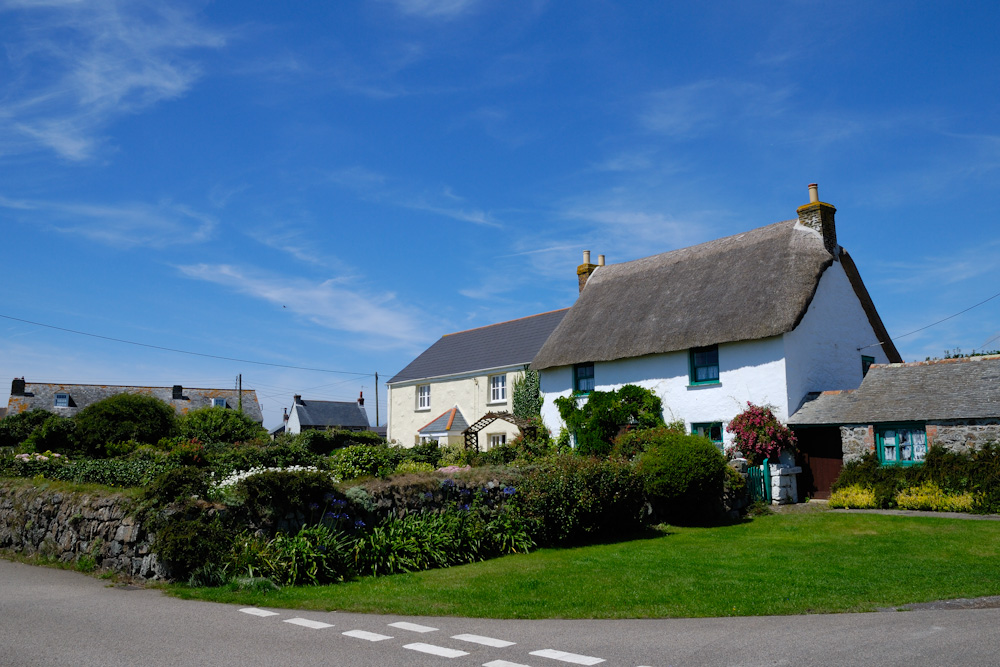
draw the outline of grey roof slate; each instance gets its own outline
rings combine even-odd
[[[423,427],[419,431],[420,434],[427,434],[458,431],[460,432],[468,428],[469,424],[462,414],[459,408],[455,406],[444,413]]]
[[[301,428],[370,428],[366,410],[355,401],[347,402],[308,400],[301,400],[301,403],[293,405],[293,410],[297,411]]]
[[[986,418],[1000,418],[1000,355],[901,364],[873,365],[858,389],[847,392],[826,392],[812,395],[788,420],[792,426],[808,426]]]
[[[548,337],[567,313],[569,309],[562,309],[478,328],[445,335],[389,380],[389,384],[508,366],[529,364]]]
[[[535,357],[531,367],[537,370],[585,362],[606,361],[669,352],[729,342],[761,339],[789,332],[797,326],[809,306],[823,273],[834,261],[820,234],[791,219],[709,242],[627,262],[596,268],[578,299]],[[878,316],[850,258],[844,253],[839,257],[855,291],[891,360],[899,359]]]
[[[239,392],[235,389],[196,388],[182,387],[182,398],[173,399],[173,387],[129,386],[47,383],[25,382],[23,395],[11,394],[8,405],[8,413],[13,414],[33,409],[42,409],[66,416],[72,416],[89,405],[117,394],[126,393],[153,396],[172,406],[178,414],[185,414],[192,410],[212,406],[212,398],[225,398],[227,408],[236,409],[239,404]],[[244,388],[242,404],[244,415],[261,424],[263,418],[255,390]],[[55,397],[57,393],[69,394],[69,406],[55,408]]]

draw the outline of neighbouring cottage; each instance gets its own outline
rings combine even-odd
[[[828,494],[829,486],[839,473],[843,463],[859,459],[865,453],[873,451],[884,465],[913,465],[921,462],[930,446],[937,445],[953,451],[965,452],[989,442],[1000,444],[1000,355],[871,366],[859,388],[852,391],[827,391],[811,395],[788,421],[801,439],[818,443],[807,455],[815,459],[810,467],[816,479],[803,481],[821,494]]]
[[[186,388],[181,385],[174,385],[170,387],[100,385],[55,383],[33,383],[15,378],[12,383],[7,413],[12,415],[34,409],[42,409],[69,418],[89,405],[118,394],[125,393],[152,396],[158,398],[174,408],[177,414],[186,414],[192,410],[209,407],[219,407],[238,410],[257,423],[262,423],[263,417],[255,390],[220,389],[214,388]]]
[[[291,410],[285,409],[282,426],[272,431],[272,435],[282,432],[297,434],[305,430],[337,430],[364,431],[371,429],[364,403],[363,392],[356,401],[335,401],[303,400],[301,395],[294,395]]]
[[[555,434],[564,426],[554,402],[561,396],[577,396],[582,402],[592,390],[610,391],[631,383],[651,389],[663,400],[665,420],[683,419],[688,431],[706,435],[722,448],[733,442],[724,426],[749,403],[772,405],[776,416],[786,422],[812,391],[857,388],[868,365],[901,361],[849,254],[838,243],[832,205],[819,201],[817,185],[809,185],[810,202],[798,208],[798,217],[709,242],[619,264],[590,264],[588,252],[578,270],[580,295],[530,365],[540,372],[544,424]]]
[[[509,412],[512,406],[511,391],[514,380],[522,373],[568,310],[564,309],[445,335],[388,381],[388,439],[408,446],[432,440],[441,444],[464,444],[463,431],[490,413]],[[517,436],[519,428],[506,420],[495,420],[485,427],[478,445],[484,449],[503,444]]]

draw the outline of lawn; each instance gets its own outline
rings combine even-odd
[[[669,528],[657,535],[626,542],[569,549],[550,549],[460,567],[378,578],[367,578],[332,586],[288,588],[269,593],[175,586],[168,589],[178,597],[275,607],[412,615],[444,615],[503,618],[641,618],[731,616],[861,611],[933,600],[1000,594],[1000,522],[953,519],[814,512],[763,516],[739,525],[707,528]]]

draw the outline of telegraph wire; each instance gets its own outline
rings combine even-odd
[[[982,301],[954,314],[944,318],[935,322],[902,335],[892,337],[894,341],[924,330],[963,314],[1000,296],[1000,291]]]
[[[326,373],[352,375],[363,377],[373,377],[374,373],[365,373],[306,367],[275,363],[242,359],[172,348],[133,341],[80,331],[0,314],[0,318],[79,335],[120,343],[164,351],[208,358],[265,366]]]

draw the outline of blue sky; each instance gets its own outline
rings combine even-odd
[[[987,299],[1000,289],[1000,111],[999,4],[898,2],[646,3],[443,0],[375,0],[368,2],[149,2],[120,0],[0,0],[0,329],[0,403],[11,380],[232,387],[237,375],[259,394],[268,426],[276,425],[295,392],[312,399],[351,400],[363,389],[373,414],[374,371],[385,381],[442,334],[572,305],[577,291],[575,269],[585,248],[619,263],[794,217],[812,181],[837,209],[838,240],[850,251],[905,360],[1000,345],[1000,297],[912,336],[899,337]],[[185,355],[40,327],[20,320],[217,357]]]

